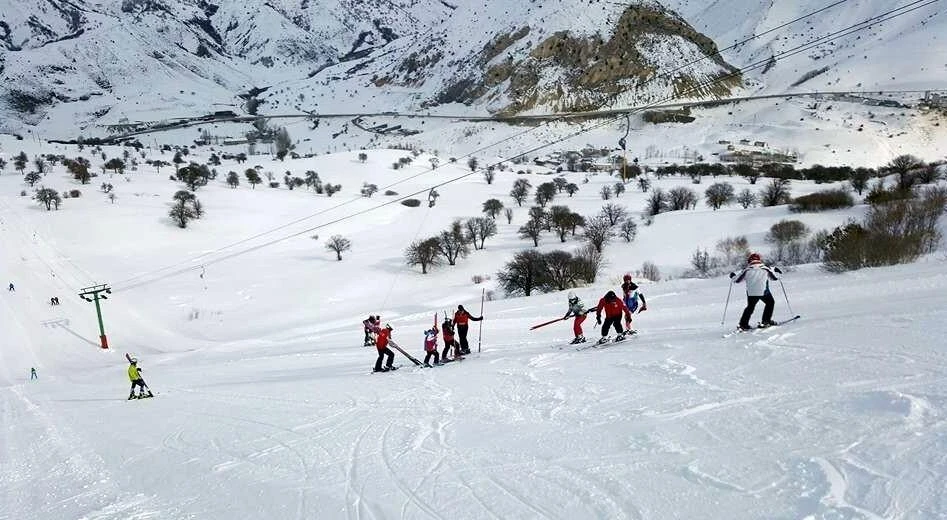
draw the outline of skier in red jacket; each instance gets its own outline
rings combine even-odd
[[[461,354],[470,354],[470,350],[467,338],[468,329],[469,325],[469,321],[481,321],[484,317],[473,317],[462,305],[458,305],[458,310],[455,312],[453,320],[456,326],[460,341]]]
[[[609,328],[614,327],[617,334],[616,340],[624,339],[625,333],[622,328],[622,317],[630,321],[631,317],[629,309],[622,300],[618,297],[614,291],[608,291],[604,297],[599,302],[596,308],[596,322],[602,326],[600,342],[604,342],[607,337]],[[603,310],[605,313],[605,320],[603,325],[601,316]]]
[[[393,329],[390,325],[386,324],[387,325],[378,332],[376,340],[376,347],[378,351],[378,357],[374,368],[374,372],[384,372],[395,369],[393,365],[394,354],[388,347],[389,340]],[[381,366],[386,355],[387,357],[387,362],[384,368]]]

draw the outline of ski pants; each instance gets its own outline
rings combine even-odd
[[[459,353],[456,349],[456,343],[452,340],[454,339],[448,340],[445,339],[445,345],[441,357],[446,360],[450,351],[451,347],[455,347],[454,357],[457,357]]]
[[[32,371],[31,374],[31,380],[38,379],[38,376],[36,372],[34,371]]]
[[[747,305],[743,312],[739,324],[741,328],[750,328],[749,321],[755,309],[757,303],[761,300],[764,304],[764,309],[761,323],[767,324],[771,321],[774,310],[775,300],[770,292],[766,292],[763,296],[747,296]]]
[[[622,315],[618,314],[620,315],[610,317],[606,317],[601,330],[601,335],[604,337],[608,335],[609,328],[614,327],[617,334],[621,334],[623,331],[622,326],[621,328]]]
[[[382,363],[386,355],[387,359],[386,367],[390,367],[393,365],[394,355],[392,351],[387,347],[378,350],[378,357],[375,366],[375,370],[382,370]]]
[[[434,350],[429,351],[428,350],[424,359],[424,364],[429,364],[430,359],[433,357],[435,363],[438,363],[440,361],[440,357],[438,352],[435,348]]]
[[[457,332],[460,339],[460,348],[462,353],[469,353],[470,350],[467,338],[469,324],[457,324]]]
[[[573,324],[573,331],[575,336],[578,337],[583,335],[583,330],[581,325],[587,317],[585,314],[576,314]]]
[[[139,393],[143,393],[147,387],[143,379],[137,379],[131,381],[131,386],[130,395],[134,395],[135,390],[136,386],[140,388]]]

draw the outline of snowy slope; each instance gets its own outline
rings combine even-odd
[[[0,175],[0,282],[15,281],[17,292],[0,292],[0,390],[3,448],[0,452],[0,518],[815,518],[943,518],[947,439],[946,279],[942,252],[911,265],[830,276],[809,265],[787,273],[784,284],[798,321],[766,332],[722,338],[742,306],[737,286],[721,327],[727,278],[644,283],[650,309],[634,319],[641,335],[621,345],[578,352],[566,344],[572,333],[567,322],[528,332],[528,327],[566,312],[563,293],[487,301],[482,330],[471,328],[477,353],[462,362],[423,371],[407,366],[392,374],[369,374],[375,353],[361,345],[360,320],[373,311],[395,327],[394,338],[416,355],[431,317],[462,304],[478,313],[481,288],[470,277],[492,274],[525,244],[514,235],[527,210],[517,207],[512,225],[500,222],[500,235],[454,267],[441,267],[424,276],[400,259],[405,242],[443,229],[452,217],[478,216],[482,200],[494,196],[509,204],[508,190],[517,177],[541,182],[551,177],[501,173],[493,186],[476,176],[439,188],[442,196],[432,210],[394,205],[311,232],[306,229],[382,203],[386,197],[357,198],[357,189],[367,180],[407,195],[464,172],[458,164],[424,174],[425,155],[403,171],[387,167],[405,152],[372,150],[365,165],[352,152],[284,162],[250,161],[274,172],[316,170],[324,181],[343,183],[343,191],[330,200],[303,190],[228,188],[220,178],[197,192],[208,214],[181,231],[165,218],[169,197],[179,186],[151,169],[94,179],[114,183],[118,198],[113,205],[91,185],[79,187],[57,167],[43,182],[56,189],[81,188],[84,194],[50,213],[17,193],[25,187],[16,175]],[[589,305],[647,259],[672,275],[683,269],[693,248],[739,233],[764,252],[763,231],[787,214],[784,209],[700,210],[663,214],[631,244],[613,243],[597,285],[576,290]],[[93,306],[74,296],[81,287],[106,281],[117,288],[102,307],[113,350],[99,350]],[[124,351],[137,354],[157,399],[127,402]],[[598,187],[615,179],[593,175],[574,198],[555,199],[584,214],[599,210]],[[797,215],[815,229],[831,227],[862,211]],[[354,248],[339,262],[322,248],[327,235],[350,236]],[[36,143],[3,141],[4,150],[38,151]],[[619,201],[638,212],[644,195],[628,192]],[[143,276],[165,266],[190,268],[168,277]],[[777,320],[792,315],[778,289]],[[822,188],[794,182],[795,195]],[[278,233],[224,247],[278,227]],[[249,251],[255,246],[297,233],[296,237]],[[30,366],[38,367],[39,381],[27,381]],[[682,179],[657,181],[663,188],[685,183]],[[542,250],[561,247],[547,234]],[[79,156],[71,147],[42,150]],[[594,321],[586,321],[585,334],[594,338]],[[63,300],[58,308],[47,305],[52,294]],[[225,162],[219,170],[246,168]]]

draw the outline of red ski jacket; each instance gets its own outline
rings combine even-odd
[[[376,347],[378,350],[382,350],[386,349],[389,342],[391,331],[387,328],[383,328],[378,333],[376,341]]]
[[[630,319],[630,311],[622,300],[617,298],[610,301],[603,297],[599,302],[596,311],[596,316],[599,320],[604,309],[606,318],[621,316],[623,313],[626,318]]]
[[[468,325],[468,320],[477,321],[482,320],[482,317],[474,317],[469,314],[466,310],[455,312],[453,321],[455,325]]]

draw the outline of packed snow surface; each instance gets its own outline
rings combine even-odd
[[[488,186],[479,173],[443,187],[435,208],[390,205],[320,229],[307,229],[394,200],[394,196],[357,197],[363,180],[383,186],[417,175],[391,188],[404,196],[465,173],[462,161],[425,174],[426,155],[402,171],[389,166],[406,152],[370,150],[363,165],[353,152],[284,162],[253,158],[243,166],[225,162],[218,171],[260,166],[273,172],[317,170],[324,181],[344,184],[332,200],[309,191],[225,186],[225,173],[197,192],[208,214],[182,231],[166,218],[171,195],[182,186],[148,166],[122,175],[104,174],[81,187],[58,166],[42,180],[47,187],[84,191],[51,213],[18,193],[28,189],[8,165],[0,184],[0,518],[178,519],[289,518],[577,518],[934,519],[947,517],[947,275],[942,252],[910,265],[831,276],[810,265],[787,271],[775,288],[778,320],[803,315],[786,326],[726,337],[743,306],[742,286],[734,286],[723,325],[729,281],[725,276],[703,280],[678,278],[696,247],[709,248],[721,237],[742,234],[765,253],[764,232],[780,218],[800,218],[815,230],[834,227],[863,210],[793,216],[784,208],[697,210],[661,214],[650,227],[640,221],[636,241],[612,243],[597,284],[575,290],[591,306],[625,274],[652,260],[675,280],[641,283],[650,309],[634,317],[640,335],[619,344],[579,351],[571,344],[571,320],[530,331],[530,326],[565,314],[564,292],[505,299],[495,287],[495,273],[517,250],[532,245],[515,236],[527,213],[507,196],[513,180],[527,177],[535,186],[553,177],[503,172]],[[370,374],[376,350],[362,345],[361,319],[379,312],[401,346],[420,357],[423,328],[461,304],[479,315],[482,290],[496,292],[471,330],[474,353],[462,361],[422,370],[398,354],[401,371]],[[401,259],[406,243],[439,232],[455,217],[478,216],[482,202],[492,196],[514,208],[513,224],[498,216],[499,235],[453,267],[441,266],[424,276]],[[573,199],[561,193],[554,202],[591,216],[603,205],[597,191],[615,177],[571,173],[580,190]],[[94,306],[75,296],[81,288],[107,282],[116,289],[101,306],[112,349],[100,350]],[[155,399],[127,402],[126,351],[138,357]],[[323,246],[334,233],[354,242],[339,262]],[[637,215],[646,196],[631,186],[618,201]],[[563,244],[547,233],[539,247],[544,251],[581,245],[577,237]],[[230,245],[318,212],[323,213],[227,249]],[[94,188],[106,181],[116,186],[114,204]],[[7,156],[36,143],[4,143]],[[586,337],[598,338],[594,317],[584,323]],[[677,178],[655,182],[665,188],[691,183]],[[796,195],[824,187],[793,183]],[[728,178],[738,190],[749,186],[744,179]],[[470,280],[476,274],[492,277],[480,286]]]

